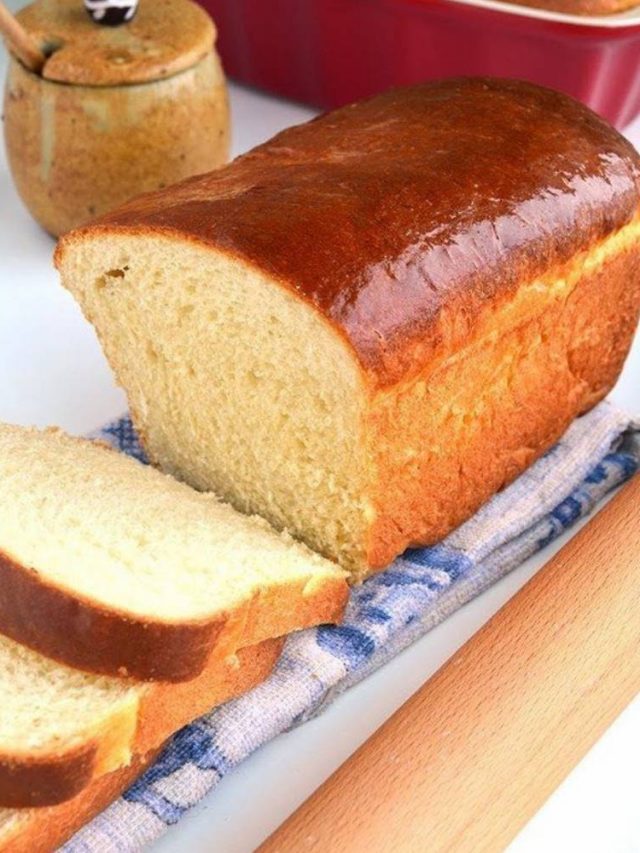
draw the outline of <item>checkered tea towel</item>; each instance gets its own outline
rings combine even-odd
[[[214,711],[176,734],[155,764],[125,794],[77,834],[63,849],[69,853],[110,853],[137,850],[160,835],[217,784],[228,771],[270,739],[319,713],[337,694],[350,687],[541,548],[590,511],[606,493],[635,473],[640,462],[640,424],[605,401],[571,426],[560,442],[516,481],[488,502],[476,515],[436,546],[409,550],[384,571],[353,590],[343,626],[310,629],[291,636],[271,677],[248,694]],[[127,453],[143,458],[129,419],[124,419],[107,426],[99,435]]]

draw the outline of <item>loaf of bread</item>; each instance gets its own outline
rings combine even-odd
[[[629,347],[640,307],[639,158],[629,143],[595,114],[566,96],[526,83],[486,79],[455,79],[394,90],[285,131],[223,169],[144,196],[62,239],[55,255],[63,280],[95,327],[114,372],[127,393],[136,427],[153,463],[197,488],[215,491],[243,511],[258,513],[349,568],[357,579],[383,567],[407,547],[437,542],[551,446],[575,417],[597,403],[613,386]]]
[[[55,662],[0,635],[0,808],[42,807],[67,801],[104,774],[129,765],[133,758],[147,755],[183,726],[220,704],[249,690],[270,675],[285,640],[275,639],[238,651],[237,655],[223,661],[212,659],[199,676],[187,682],[176,683],[144,682],[85,673]]]
[[[245,517],[209,494],[202,494],[102,444],[74,438],[56,430],[41,431],[0,424],[0,633],[53,659],[90,672],[169,681],[188,680],[240,648],[305,627],[340,619],[349,592],[343,571],[286,536],[275,533],[264,520]]]

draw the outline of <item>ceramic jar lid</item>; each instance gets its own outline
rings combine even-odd
[[[53,50],[44,66],[42,74],[46,79],[63,83],[91,86],[106,86],[142,83],[167,77],[193,66],[212,49],[216,35],[213,23],[205,11],[190,0],[140,0],[137,13],[131,22],[118,27],[101,26],[92,21],[81,0],[38,0],[20,11],[17,16],[24,27],[35,36],[48,53]]]

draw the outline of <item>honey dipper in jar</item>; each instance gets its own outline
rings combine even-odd
[[[227,161],[229,145],[229,116],[225,79],[215,48],[215,26],[205,11],[190,0],[140,0],[138,10],[134,0],[88,0],[86,9],[82,0],[38,0],[17,13],[18,22],[45,56],[40,72],[31,69],[9,39],[10,59],[4,99],[5,141],[9,163],[18,192],[35,219],[48,231],[56,236],[105,212],[136,195],[218,167]]]

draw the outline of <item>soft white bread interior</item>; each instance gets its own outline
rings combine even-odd
[[[5,425],[0,427],[0,577],[6,594],[0,597],[0,631],[56,659],[97,672],[176,680],[194,677],[215,650],[223,657],[246,645],[340,616],[348,594],[343,571],[285,535],[275,533],[263,519],[245,517],[210,494],[199,493],[174,479],[98,443],[73,438],[58,431],[39,431]]]
[[[96,237],[63,255],[63,281],[72,290],[95,328],[121,385],[127,389],[132,413],[153,462],[202,491],[212,488],[244,512],[258,512],[278,528],[289,528],[317,551],[339,557],[344,565],[357,565],[365,559],[366,533],[373,511],[367,493],[365,418],[368,402],[362,374],[343,338],[304,303],[261,272],[224,253],[170,236],[124,235],[117,233]]]
[[[211,660],[197,679],[177,684],[137,681],[85,673],[55,662],[7,638],[0,637],[0,806],[28,807],[48,805],[66,801],[104,774],[129,765],[134,755],[143,756],[157,748],[178,729],[215,706],[253,687],[269,675],[282,648],[283,640],[273,639],[243,650],[224,661]]]
[[[5,637],[0,636],[0,756],[13,756],[17,762],[22,759],[29,761],[73,749],[90,739],[107,725],[112,728],[114,741],[107,764],[128,763],[130,746],[134,737],[140,692],[147,687],[129,680],[85,673],[55,662]]]

